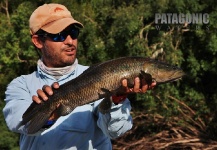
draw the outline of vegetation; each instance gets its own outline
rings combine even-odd
[[[133,107],[132,114],[134,117],[134,128],[120,139],[113,141],[114,149],[143,149],[149,147],[149,149],[180,149],[184,148],[191,149],[197,148],[216,147],[217,133],[217,108],[217,31],[217,4],[215,0],[208,0],[204,1],[200,0],[158,0],[154,1],[148,0],[75,0],[68,1],[62,0],[38,0],[34,1],[20,0],[13,1],[5,0],[0,0],[0,29],[1,33],[0,40],[0,88],[0,108],[3,109],[4,104],[5,91],[8,83],[15,77],[32,72],[35,68],[38,57],[38,55],[30,40],[28,20],[34,9],[40,5],[52,2],[64,4],[72,11],[73,17],[81,22],[85,25],[79,37],[79,44],[78,57],[81,64],[89,65],[106,60],[123,56],[139,56],[150,57],[176,65],[184,69],[188,76],[177,82],[157,86],[154,90],[150,91],[146,94],[130,95]],[[181,13],[185,14],[190,13],[209,13],[209,24],[155,24],[155,13]],[[5,150],[19,149],[18,142],[18,135],[9,131],[4,120],[2,112],[0,115],[0,149]],[[131,146],[128,142],[132,142]]]

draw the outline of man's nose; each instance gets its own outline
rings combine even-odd
[[[64,44],[69,45],[73,45],[75,41],[76,43],[77,41],[77,39],[71,39],[73,38],[69,35],[68,35],[65,40],[64,43]]]

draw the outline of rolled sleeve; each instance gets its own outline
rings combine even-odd
[[[98,126],[100,127],[104,134],[111,138],[112,139],[114,139],[120,136],[132,128],[132,118],[130,114],[131,108],[130,101],[127,99],[121,103],[117,105],[113,104],[111,109],[110,113],[104,114],[99,113],[99,118],[97,122]]]
[[[22,128],[17,127],[22,119],[22,115],[29,105],[30,105],[31,101],[29,101],[25,100],[27,99],[31,100],[31,97],[23,81],[23,77],[22,79],[21,77],[14,80],[9,84],[5,93],[6,95],[6,99],[5,97],[6,104],[3,110],[3,112],[8,128],[13,131],[22,133],[25,130]]]

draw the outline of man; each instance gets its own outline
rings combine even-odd
[[[58,90],[58,86],[76,77],[89,67],[80,65],[76,57],[77,47],[77,38],[79,34],[79,28],[84,27],[81,23],[73,19],[70,13],[65,6],[58,4],[44,4],[36,9],[32,14],[29,21],[31,37],[34,45],[41,53],[41,59],[38,60],[37,66],[37,70],[31,74],[27,75],[23,75],[13,80],[8,86],[6,92],[6,105],[3,110],[4,116],[9,129],[14,132],[20,133],[20,150],[46,150],[79,149],[83,150],[92,149],[108,150],[113,148],[112,147],[110,139],[117,138],[132,128],[132,119],[130,115],[131,106],[129,100],[123,96],[118,97],[112,96],[114,103],[109,113],[103,114],[98,111],[97,107],[101,100],[82,106],[76,108],[69,114],[65,116],[58,116],[54,113],[50,117],[49,121],[40,132],[32,135],[27,134],[25,125],[19,126],[23,114],[32,102],[32,100],[40,104],[42,101],[46,101],[48,99],[47,94],[52,95],[53,93],[51,85]],[[136,77],[134,88],[131,89],[127,87],[127,81],[123,79],[122,83],[126,90],[126,92],[146,92],[148,88],[147,84],[144,84],[140,90],[140,79]]]

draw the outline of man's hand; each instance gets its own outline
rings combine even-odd
[[[47,85],[45,85],[41,88],[43,89],[38,89],[37,92],[38,96],[34,95],[32,96],[32,100],[37,103],[39,104],[43,101],[47,101],[48,100],[48,96],[46,95],[52,95],[53,93],[52,87],[55,89],[58,89],[59,87],[59,86],[58,82],[55,82],[51,85],[53,86],[51,87]]]
[[[127,82],[127,80],[126,79],[122,80],[122,85],[125,89],[127,94],[128,93],[133,93],[131,92],[138,93],[145,93],[148,91],[146,90],[152,89],[156,86],[156,82],[151,82],[153,83],[149,86],[144,79],[140,82],[139,76],[138,78],[137,76],[134,80],[134,86],[133,88],[129,88]],[[142,84],[142,85],[139,84],[143,83]]]
[[[152,82],[151,86],[150,84],[149,86],[143,78],[141,82],[139,78],[140,77],[136,77],[134,80],[134,87],[132,88],[128,87],[127,79],[122,80],[122,85],[123,89],[121,89],[121,92],[126,94],[122,95],[123,94],[113,95],[112,97],[113,103],[118,104],[126,99],[127,95],[127,94],[132,93],[144,93],[148,91],[146,90],[152,89],[156,86],[156,82]],[[140,85],[141,84],[143,85]]]
[[[32,100],[35,102],[39,104],[43,102],[43,101],[47,101],[48,100],[48,96],[46,95],[52,95],[53,93],[53,92],[52,88],[57,89],[59,88],[59,86],[58,82],[54,82],[51,87],[47,85],[44,85],[42,89],[38,89],[37,92],[38,96],[34,95],[32,96]],[[50,120],[56,120],[60,117],[55,112],[55,110],[51,115],[49,119]]]

